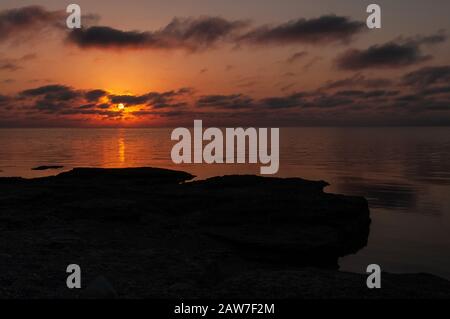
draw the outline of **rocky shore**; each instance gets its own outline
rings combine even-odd
[[[56,176],[36,179],[0,178],[0,298],[73,298],[96,297],[141,298],[363,298],[395,298],[450,297],[450,282],[430,275],[383,275],[383,288],[375,291],[367,289],[364,275],[338,272],[337,258],[359,251],[366,245],[370,228],[368,203],[364,198],[324,193],[327,182],[292,178],[286,179],[251,176],[233,176],[217,177],[201,181],[191,181],[194,176],[184,172],[150,168],[108,169],[79,168]],[[77,263],[82,269],[82,289],[69,290],[66,286],[66,266]]]

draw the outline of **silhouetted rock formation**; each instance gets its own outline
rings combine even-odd
[[[286,179],[251,176],[224,176],[187,184],[185,192],[191,199],[196,198],[198,202],[195,214],[191,219],[207,235],[228,244],[245,258],[251,258],[272,263],[336,267],[338,257],[356,252],[367,244],[370,220],[367,201],[363,198],[329,194],[323,193],[323,188],[329,184],[322,181],[316,182],[295,178]]]
[[[403,277],[392,275],[388,276],[392,285],[375,292],[365,289],[365,276],[335,271],[338,257],[356,252],[367,244],[370,222],[368,206],[364,198],[323,193],[326,182],[315,182],[294,178],[285,179],[250,176],[228,176],[188,182],[195,177],[185,172],[149,168],[103,169],[79,168],[56,176],[29,180],[18,178],[0,178],[0,297],[82,297],[90,295],[97,297],[102,293],[89,294],[93,286],[86,292],[66,289],[65,270],[68,264],[80,264],[84,283],[96,282],[95,278],[102,276],[108,278],[108,285],[119,297],[148,297],[152,298],[183,297],[346,297],[350,296],[413,297],[422,294],[418,289],[440,283],[435,296],[450,295],[450,286],[446,281],[431,277]],[[395,287],[397,282],[405,282],[404,288]],[[343,287],[356,290],[351,295]],[[422,283],[416,290],[416,279]]]
[[[37,171],[51,170],[60,169],[64,168],[64,166],[58,166],[54,165],[56,166],[40,166],[33,168],[32,169],[32,170]]]

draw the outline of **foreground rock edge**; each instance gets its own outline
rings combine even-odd
[[[377,291],[369,291],[365,286],[365,275],[343,273],[336,270],[337,257],[355,252],[366,245],[370,221],[367,202],[361,198],[323,193],[326,182],[314,182],[296,178],[283,179],[252,176],[226,176],[191,182],[194,176],[185,172],[148,168],[112,169],[79,168],[55,176],[35,179],[0,178],[0,186],[4,190],[0,198],[1,212],[2,256],[0,297],[83,297],[83,295],[66,289],[59,273],[68,260],[81,260],[87,269],[87,279],[107,275],[120,297],[176,298],[181,297],[304,298],[427,297],[449,297],[450,293],[449,282],[429,275],[387,275],[388,282],[401,282]],[[126,276],[120,270],[122,265],[134,268],[134,276]],[[35,275],[30,278],[29,269],[40,261],[41,271],[31,272]],[[33,283],[57,276],[60,279],[39,285]],[[164,264],[165,273],[151,272]],[[15,255],[18,248],[26,257]],[[94,254],[104,258],[85,257]],[[144,283],[135,277],[147,279]],[[277,291],[275,296],[267,291]],[[155,237],[147,236],[155,232]]]

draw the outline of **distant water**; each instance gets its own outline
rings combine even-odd
[[[333,192],[366,196],[370,203],[372,223],[368,247],[353,256],[346,257],[340,260],[341,270],[364,272],[367,265],[373,263],[379,264],[385,272],[426,272],[450,278],[450,128],[290,128],[281,130],[280,167],[279,177],[295,176],[313,180],[326,180],[332,185],[325,190]],[[170,151],[173,144],[170,138],[171,129],[0,129],[0,176],[12,176],[33,177],[55,174],[73,167],[131,167],[150,166],[186,170],[201,178],[229,174],[258,174],[260,165],[174,165],[170,159]],[[63,170],[35,172],[30,169],[42,165],[65,165]]]

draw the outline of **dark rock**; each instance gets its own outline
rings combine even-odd
[[[64,168],[64,166],[63,166],[41,166],[37,167],[31,169],[35,171],[51,170],[60,169]]]
[[[368,289],[366,285],[366,275],[311,268],[304,268],[295,270],[283,270],[269,271],[265,270],[249,271],[224,282],[216,290],[214,297],[236,299],[245,298],[250,295],[254,298],[261,299],[271,299],[290,298],[313,299],[321,298],[342,299],[352,299],[397,298],[401,297],[411,299],[448,298],[450,294],[450,283],[440,278],[431,275],[421,274],[408,274],[398,275],[382,273],[382,289]]]
[[[68,181],[69,180],[78,179],[85,183],[92,180],[104,182],[104,181],[119,182],[123,181],[135,183],[141,181],[156,183],[181,183],[193,179],[195,176],[185,172],[154,168],[128,168],[118,169],[110,168],[112,169],[89,168],[74,168],[72,171],[62,173],[57,176],[58,180]]]
[[[83,292],[82,297],[88,299],[117,299],[117,294],[114,288],[108,280],[104,276],[99,276],[92,281]]]
[[[364,275],[340,273],[336,270],[338,257],[356,252],[366,245],[370,226],[368,204],[364,198],[330,194],[322,191],[328,184],[322,181],[314,182],[296,178],[283,179],[252,176],[233,176],[217,177],[202,181],[189,182],[194,176],[184,172],[150,168],[108,169],[79,168],[55,176],[28,180],[17,178],[0,178],[0,250],[6,261],[0,264],[0,281],[15,282],[0,289],[0,298],[73,298],[78,297],[111,298],[117,295],[111,284],[103,278],[93,281],[82,293],[65,288],[64,269],[74,261],[82,267],[82,274],[102,273],[114,279],[114,285],[124,298],[207,298],[224,296],[253,298],[260,297],[271,297],[270,290],[278,297],[357,297],[362,296],[400,297],[419,296],[424,293],[439,297],[450,296],[449,282],[434,277],[409,275],[389,275],[377,295],[367,291]],[[430,288],[434,285],[437,289],[434,294]],[[399,289],[400,282],[407,288]],[[415,289],[416,281],[421,283]]]
[[[367,201],[363,198],[329,194],[323,193],[323,188],[329,184],[325,182],[314,182],[296,178],[283,179],[252,176],[226,176],[186,184],[186,192],[191,199],[200,197],[204,200],[193,217],[202,232],[215,239],[227,244],[244,257],[274,263],[336,267],[338,258],[357,251],[367,244],[370,221]]]

